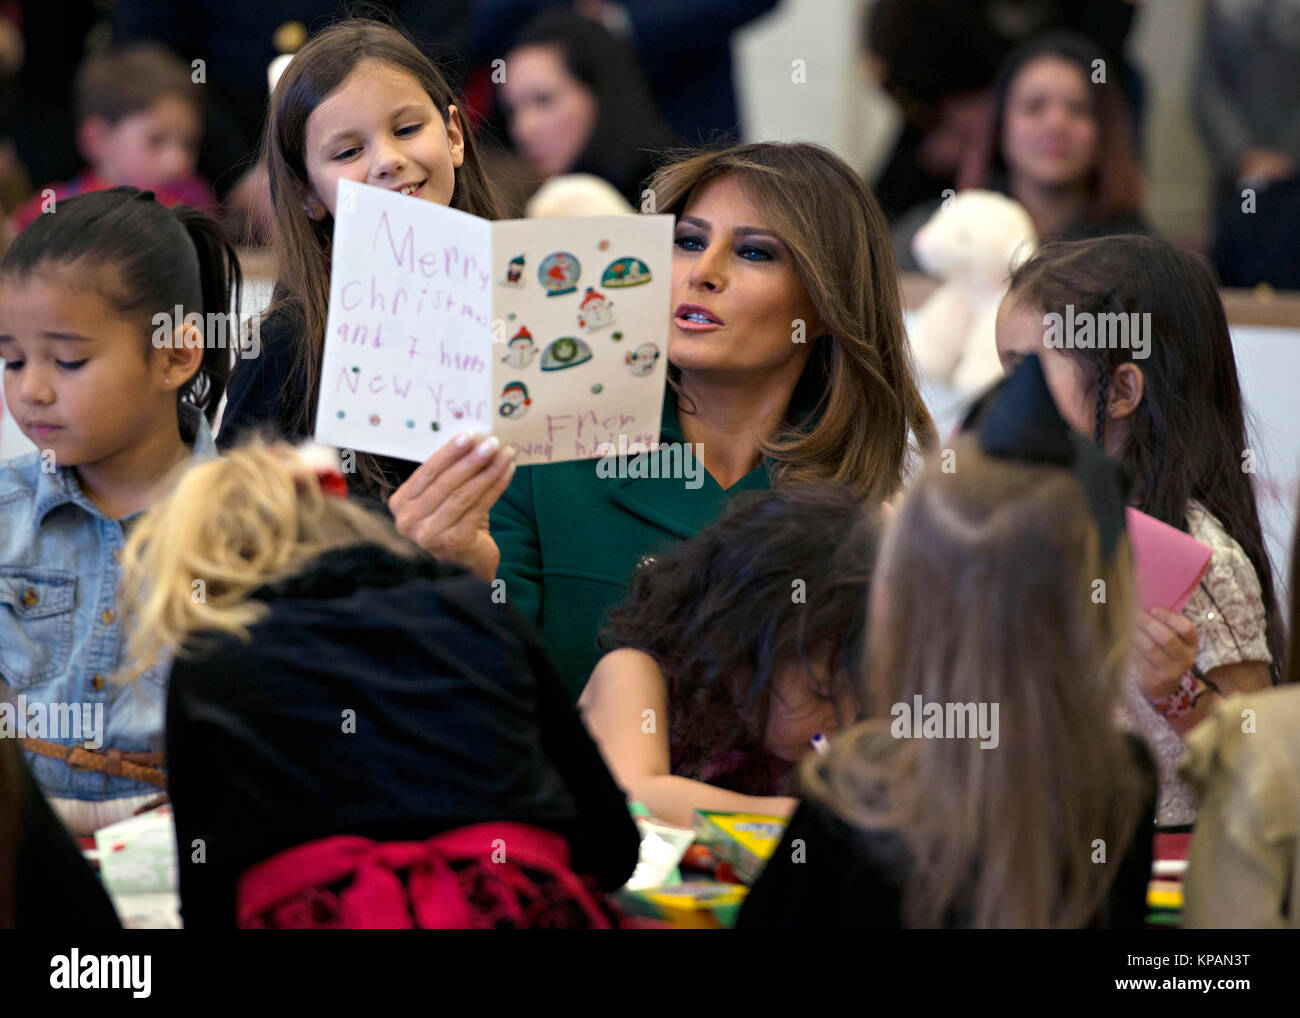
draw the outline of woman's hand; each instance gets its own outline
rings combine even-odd
[[[1139,612],[1134,635],[1132,658],[1130,664],[1131,674],[1139,689],[1148,700],[1158,700],[1177,691],[1183,676],[1195,662],[1198,646],[1198,637],[1194,624],[1183,616],[1156,606],[1152,612]]]
[[[389,498],[388,504],[400,532],[439,559],[461,565],[490,582],[495,576],[501,554],[489,531],[489,511],[509,484],[515,472],[515,450],[501,447],[498,439],[467,431],[429,456]]]

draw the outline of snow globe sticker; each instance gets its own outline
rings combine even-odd
[[[602,275],[601,286],[608,288],[625,288],[650,282],[652,277],[649,267],[644,261],[634,257],[623,257],[611,262]]]
[[[591,287],[587,287],[583,298],[579,305],[579,310],[577,316],[579,325],[589,331],[593,331],[610,326],[614,323],[612,308],[614,303]]]
[[[528,367],[537,352],[537,348],[531,335],[526,326],[522,326],[508,342],[508,352],[501,360],[514,368],[519,369]]]
[[[501,417],[516,419],[523,416],[531,402],[526,385],[521,381],[511,381],[504,386],[501,393],[498,412]]]
[[[648,375],[652,372],[660,354],[658,347],[651,343],[645,343],[630,351],[625,356],[625,361],[633,375],[639,377]]]
[[[551,343],[543,352],[540,366],[542,371],[562,370],[591,360],[593,356],[591,349],[583,340],[573,337],[562,337]]]
[[[573,255],[566,252],[556,252],[547,256],[541,263],[538,270],[539,280],[548,297],[558,296],[574,292],[580,272],[580,261]]]

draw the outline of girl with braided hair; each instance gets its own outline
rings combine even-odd
[[[1009,372],[1026,353],[1038,353],[1057,404],[1071,426],[1125,465],[1134,481],[1130,504],[1212,547],[1211,565],[1180,616],[1159,609],[1139,614],[1125,713],[1152,739],[1161,770],[1159,823],[1190,824],[1197,814],[1193,796],[1173,775],[1185,732],[1208,714],[1221,697],[1275,685],[1282,656],[1283,629],[1250,476],[1242,467],[1247,450],[1245,413],[1228,326],[1212,270],[1203,259],[1152,237],[1124,236],[1048,244],[1014,273],[997,322],[997,345],[1004,368]],[[1047,329],[1052,321],[1086,322],[1097,324],[1086,343]],[[1121,315],[1142,332],[1121,343],[1099,326]]]

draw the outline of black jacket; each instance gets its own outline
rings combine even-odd
[[[52,931],[63,933],[121,929],[117,915],[101,883],[81,853],[73,838],[51,809],[13,740],[0,738],[0,753],[7,757],[0,770],[12,776],[17,803],[5,802],[9,790],[0,786],[0,814],[8,816],[15,805],[17,822],[11,830],[0,830],[0,838],[13,838],[15,851],[14,922],[16,929]]]
[[[255,434],[269,440],[279,439],[298,444],[312,437],[315,425],[304,427],[305,382],[295,372],[298,343],[304,342],[301,317],[289,307],[280,307],[259,322],[257,358],[237,359],[226,389],[226,401],[215,443],[223,453]],[[375,460],[393,489],[410,477],[417,464],[400,459],[376,456]],[[348,491],[375,508],[382,508],[382,492],[366,484],[358,472],[347,474]]]
[[[865,831],[841,819],[831,808],[810,797],[799,805],[779,845],[748,895],[738,918],[737,928],[901,928],[904,886],[912,868],[908,850],[898,831]],[[1124,856],[1114,861],[1119,866],[1104,912],[1094,916],[1091,927],[1142,929],[1145,921],[1147,888],[1152,865],[1156,792],[1155,766],[1144,743],[1131,735],[1128,742],[1146,782],[1141,819]],[[970,920],[954,912],[946,926],[967,927]]]
[[[482,822],[511,821],[532,824],[565,835],[573,849],[572,868],[610,890],[624,884],[636,865],[640,837],[617,787],[530,626],[507,604],[494,603],[490,585],[452,566],[397,557],[371,544],[328,551],[297,576],[253,592],[270,612],[251,627],[252,643],[222,636],[174,661],[168,698],[166,738],[179,851],[182,914],[186,927],[235,925],[235,884],[245,868],[285,849],[332,834],[353,834],[380,840],[423,840],[451,828]]]

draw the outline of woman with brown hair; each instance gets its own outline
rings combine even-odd
[[[616,465],[589,460],[524,468],[497,503],[489,460],[449,444],[424,463],[389,501],[401,531],[440,557],[462,562],[485,577],[503,580],[506,600],[536,622],[575,700],[597,661],[596,634],[605,611],[622,596],[638,563],[710,523],[734,493],[792,483],[833,482],[845,485],[866,501],[892,496],[902,483],[909,451],[932,444],[935,430],[918,392],[902,321],[900,288],[880,207],[857,175],[841,159],[816,145],[760,143],[689,155],[662,167],[650,184],[658,211],[677,215],[671,289],[672,318],[665,324],[670,368],[660,436],[657,469],[676,445],[676,461],[700,468],[685,478],[637,468],[635,454]]]
[[[1142,214],[1143,184],[1128,111],[1118,78],[1122,68],[1106,66],[1105,51],[1085,38],[1060,32],[1040,36],[1005,57],[993,87],[986,130],[968,151],[957,176],[957,190],[980,188],[1004,193],[1026,207],[1040,240],[1073,239],[1123,233],[1149,233]],[[943,198],[938,195],[907,213],[895,226],[895,249],[904,271],[917,269],[910,250],[912,237],[937,209]]]
[[[1065,239],[1102,234],[1146,232],[1140,213],[1143,198],[1141,172],[1132,135],[1131,122],[1118,78],[1121,68],[1107,68],[1103,49],[1085,39],[1068,33],[1051,33],[1031,41],[1007,56],[995,81],[989,127],[978,146],[971,150],[958,178],[959,189],[982,187],[1002,190],[1025,206],[1033,219],[1040,239]]]

